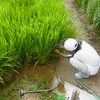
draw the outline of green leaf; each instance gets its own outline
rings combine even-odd
[[[61,95],[59,95],[57,99],[58,100],[66,100],[66,96],[63,94]]]

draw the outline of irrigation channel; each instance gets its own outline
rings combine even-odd
[[[58,91],[62,93],[66,92],[64,91],[63,82],[66,81],[76,86],[78,85],[78,84],[75,78],[74,77],[73,71],[70,65],[69,64],[68,60],[63,58],[59,59],[57,59],[53,61],[52,59],[49,64],[51,65],[44,64],[46,65],[41,65],[37,64],[37,65],[34,69],[34,64],[30,65],[31,64],[24,64],[23,66],[19,71],[20,75],[17,74],[13,75],[13,76],[10,82],[6,82],[5,85],[5,86],[1,84],[0,85],[0,94],[2,93],[4,89],[10,87],[11,84],[18,81],[20,79],[24,79],[24,81],[27,77],[27,75],[32,74],[38,78],[44,78],[46,75],[51,81],[52,79],[52,84],[50,83],[52,86],[53,87],[57,85],[59,81],[61,83],[58,88]]]

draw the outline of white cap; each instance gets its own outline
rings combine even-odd
[[[67,39],[64,43],[64,48],[69,51],[73,51],[78,47],[78,43],[75,39],[71,38]]]

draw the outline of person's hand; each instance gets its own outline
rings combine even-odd
[[[58,44],[59,49],[60,48],[64,48],[64,46],[60,44]]]
[[[56,53],[59,53],[59,50],[58,49],[54,49],[55,54]]]

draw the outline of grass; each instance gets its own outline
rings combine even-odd
[[[66,100],[66,96],[63,94],[59,96],[58,96],[57,100]]]
[[[21,97],[19,97],[19,93],[20,89],[26,90],[25,89],[28,91],[38,90],[42,90],[47,89],[49,85],[47,77],[46,77],[42,79],[41,80],[31,75],[28,75],[28,78],[26,80],[22,80],[24,79],[18,81],[18,82],[12,84],[9,88],[4,90],[2,94],[2,96],[0,96],[0,100],[20,100],[24,98],[24,96],[27,94],[23,94],[25,95]],[[58,95],[52,91],[48,92],[44,92],[38,93],[32,93],[31,92],[30,97],[31,95],[35,97],[35,94],[39,99],[44,100],[57,100]]]

